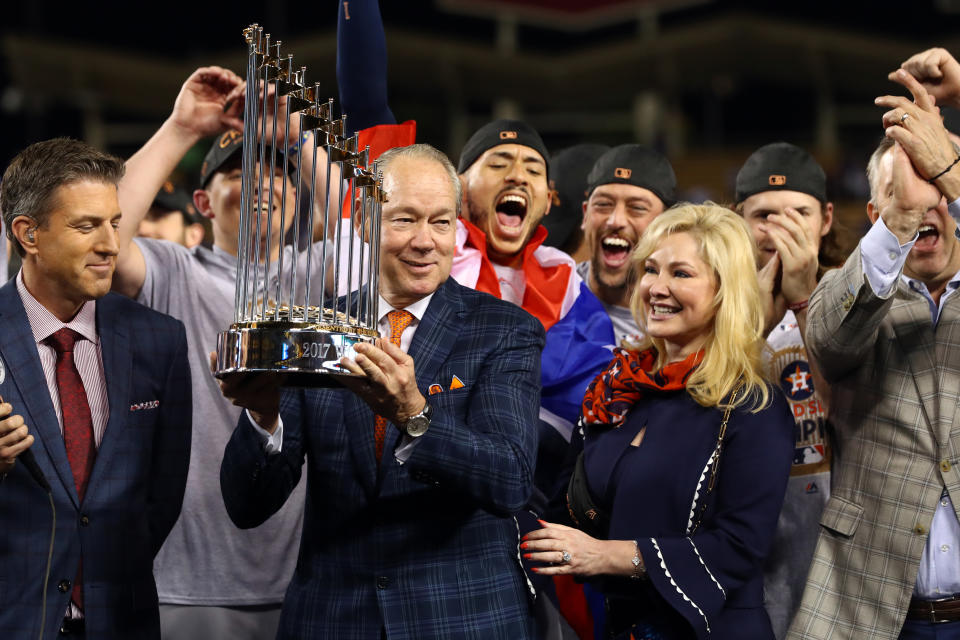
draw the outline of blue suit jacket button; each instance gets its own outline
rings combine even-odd
[[[60,592],[64,593],[68,592],[71,588],[71,584],[70,580],[63,579],[59,582],[57,587]]]
[[[388,577],[384,576],[379,576],[376,581],[377,589],[384,589],[388,588],[390,581]]]

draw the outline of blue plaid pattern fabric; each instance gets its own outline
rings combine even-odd
[[[12,279],[0,289],[0,394],[28,424],[36,440],[31,449],[53,492],[57,526],[47,598],[45,638],[55,638],[67,607],[73,578],[82,557],[86,637],[99,639],[160,638],[156,587],[152,571],[154,557],[179,516],[189,463],[191,436],[191,391],[185,330],[181,322],[112,293],[96,302],[96,318],[109,401],[109,419],[82,501],[78,497],[64,442],[23,305]],[[40,630],[43,583],[52,517],[46,495],[20,463],[0,483],[0,638],[36,638]]]
[[[227,447],[221,472],[221,485],[229,514],[240,527],[255,527],[277,510],[300,479],[304,456],[307,461],[307,505],[298,565],[284,602],[279,638],[376,640],[384,629],[389,640],[433,639],[520,640],[535,637],[530,592],[519,561],[517,523],[511,514],[525,504],[531,492],[535,462],[541,351],[545,337],[540,323],[520,308],[466,288],[449,279],[436,292],[410,346],[420,389],[434,409],[431,425],[402,466],[392,454],[401,436],[396,427],[388,427],[383,458],[379,468],[376,461],[372,410],[349,390],[287,390],[281,404],[284,432],[281,453],[267,457],[254,430],[244,416]],[[440,383],[445,391],[428,395],[430,385]],[[454,375],[465,385],[449,390]]]

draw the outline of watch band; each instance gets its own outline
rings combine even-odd
[[[420,437],[426,432],[430,425],[430,421],[432,416],[432,408],[428,402],[425,402],[423,409],[419,413],[412,416],[406,420],[403,426],[403,431],[410,437]]]

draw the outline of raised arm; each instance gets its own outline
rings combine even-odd
[[[239,118],[236,103],[224,110],[231,92],[243,82],[233,71],[217,67],[202,67],[192,73],[182,87],[170,115],[150,140],[127,161],[125,175],[119,186],[118,197],[123,214],[119,230],[119,256],[113,283],[114,290],[130,297],[136,297],[142,287],[146,273],[143,256],[132,240],[160,187],[188,150],[202,138],[215,135],[230,128],[242,129],[242,122]]]
[[[338,0],[337,63],[337,76],[343,113],[348,114],[347,124],[351,133],[379,124],[395,124],[396,120],[388,105],[387,90],[387,56],[385,34],[377,0]]]
[[[917,174],[902,148],[897,143],[881,160],[878,171],[883,174],[883,187],[867,207],[874,224],[842,267],[826,274],[812,295],[808,311],[805,341],[809,352],[817,361],[821,372],[828,382],[837,380],[859,365],[868,351],[874,347],[880,324],[893,304],[893,297],[908,254],[917,236],[917,231],[926,212],[938,204],[941,194]]]

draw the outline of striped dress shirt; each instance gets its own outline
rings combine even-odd
[[[94,430],[95,444],[99,448],[109,417],[109,406],[99,338],[96,330],[95,301],[87,301],[68,324],[61,321],[30,294],[24,285],[22,271],[17,276],[16,284],[35,340],[51,400],[63,434],[63,419],[56,377],[56,353],[53,347],[42,342],[64,326],[82,335],[86,339],[77,341],[74,348],[74,360],[88,398]]]

